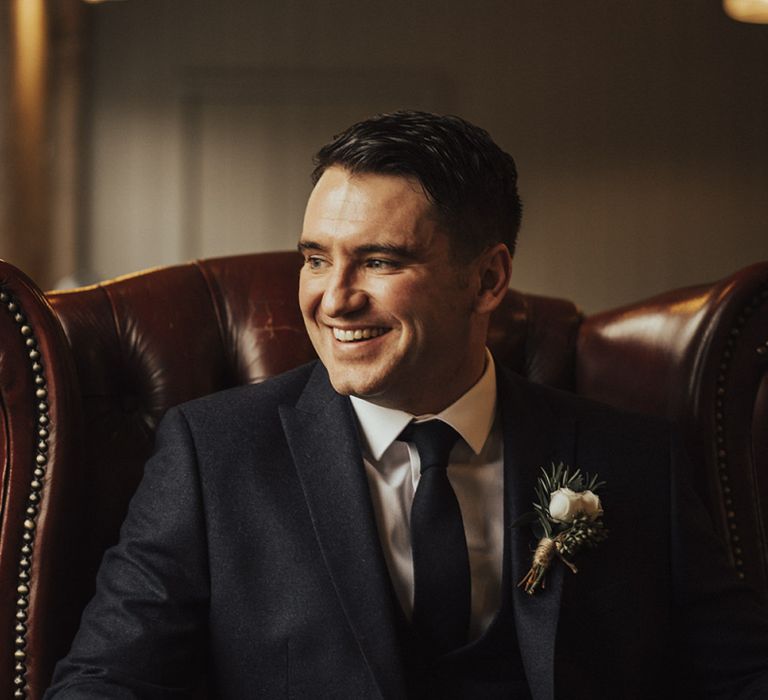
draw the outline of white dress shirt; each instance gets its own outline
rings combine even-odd
[[[486,350],[486,367],[479,381],[453,404],[434,416],[413,416],[406,412],[382,407],[356,397],[351,397],[364,448],[363,458],[371,492],[378,529],[390,575],[398,598],[409,620],[412,614],[414,593],[412,556],[410,540],[410,513],[413,497],[420,478],[420,459],[414,444],[395,440],[410,421],[438,418],[452,426],[461,435],[450,455],[447,473],[460,505],[468,549],[471,578],[471,606],[470,639],[477,638],[488,627],[500,605],[503,550],[503,442],[496,410],[496,378],[494,361]]]

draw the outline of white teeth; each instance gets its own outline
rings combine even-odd
[[[379,328],[369,328],[350,330],[344,330],[336,328],[333,328],[334,337],[341,342],[351,342],[353,341],[374,338],[381,335],[385,332],[385,329]]]

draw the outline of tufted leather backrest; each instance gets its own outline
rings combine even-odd
[[[240,384],[257,382],[314,358],[314,353],[305,332],[295,299],[299,255],[278,253],[208,260],[139,273],[82,290],[50,293],[47,297],[70,343],[76,371],[82,421],[78,451],[86,475],[84,507],[89,511],[88,521],[99,526],[86,528],[81,545],[92,551],[84,580],[89,580],[103,550],[115,540],[129,500],[140,479],[144,463],[152,449],[156,425],[169,407],[202,395]]]
[[[66,652],[83,607],[92,593],[96,567],[105,548],[116,540],[119,526],[152,447],[156,424],[169,406],[220,389],[261,380],[314,358],[295,299],[300,257],[295,253],[270,253],[211,259],[148,271],[83,289],[45,294],[13,266],[0,262],[0,464],[2,471],[0,510],[0,695],[12,688],[17,697],[40,698],[57,658]],[[722,529],[731,535],[732,559],[746,578],[766,588],[766,544],[768,400],[764,355],[756,351],[768,337],[768,264],[763,263],[716,284],[677,292],[585,319],[572,302],[511,291],[493,319],[488,342],[499,361],[531,379],[628,407],[677,419],[683,424],[710,508]],[[727,481],[722,480],[723,449],[727,452]]]

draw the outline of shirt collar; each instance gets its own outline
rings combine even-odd
[[[496,410],[496,377],[494,361],[490,353],[486,348],[486,365],[482,376],[470,389],[452,404],[436,415],[416,416],[404,411],[383,407],[354,396],[350,397],[361,431],[362,437],[369,454],[374,460],[379,461],[384,453],[411,420],[424,420],[430,418],[437,418],[449,424],[459,433],[475,454],[479,454],[492,428]]]

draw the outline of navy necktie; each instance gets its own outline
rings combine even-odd
[[[437,419],[422,423],[410,423],[397,439],[414,443],[420,456],[421,474],[411,509],[411,537],[414,573],[414,597],[413,624],[422,640],[430,646],[432,651],[441,654],[466,644],[469,626],[471,581],[467,545],[459,503],[447,475],[448,457],[459,436],[451,426]]]

